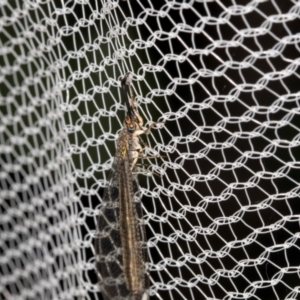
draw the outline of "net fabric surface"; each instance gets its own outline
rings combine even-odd
[[[300,1],[133,1],[0,1],[0,189],[1,232],[0,293],[2,299],[101,299],[94,269],[94,242],[96,218],[115,151],[115,142],[125,114],[119,88],[119,80],[127,71],[131,73],[140,113],[148,123],[159,120],[162,124],[149,134],[145,151],[149,156],[159,154],[163,157],[149,161],[148,170],[161,176],[139,176],[148,242],[151,298],[172,299],[299,299],[299,222],[300,218],[299,199],[299,29]]]

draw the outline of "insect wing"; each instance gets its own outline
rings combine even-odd
[[[131,202],[135,210],[139,236],[139,240],[137,242],[143,257],[142,262],[147,261],[145,228],[142,222],[142,208],[140,200],[140,192],[137,177],[129,168],[129,162],[123,159],[116,157],[113,164],[109,179],[109,183],[104,192],[102,206],[99,213],[98,222],[98,236],[96,240],[96,268],[100,283],[101,291],[105,300],[140,300],[143,296],[143,290],[140,294],[132,295],[132,291],[128,289],[126,281],[130,275],[125,272],[123,263],[124,259],[128,254],[129,249],[122,248],[122,241],[120,223],[120,204],[122,200]],[[148,275],[146,272],[144,262],[140,266],[140,276],[139,280],[144,283],[144,291],[149,288]],[[123,192],[125,185],[129,186],[130,193]],[[127,176],[128,179],[126,183],[123,182]],[[122,199],[127,194],[126,199]]]

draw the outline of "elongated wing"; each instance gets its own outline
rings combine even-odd
[[[119,300],[123,299],[132,300],[140,300],[148,289],[149,285],[145,267],[146,249],[142,246],[146,241],[144,226],[142,223],[142,211],[139,188],[137,177],[130,169],[130,162],[127,156],[123,158],[116,157],[113,164],[109,179],[108,186],[104,193],[103,200],[98,219],[98,236],[96,240],[96,268],[100,283],[101,291],[105,300]],[[129,266],[133,255],[137,256],[136,257],[139,268],[137,272],[131,272]],[[135,281],[138,274],[139,285],[138,290],[131,283]],[[130,250],[127,241],[131,238],[134,240]],[[127,213],[129,209],[132,213]]]

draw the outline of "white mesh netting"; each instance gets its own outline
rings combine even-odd
[[[300,156],[300,104],[299,100],[300,0],[268,0],[122,1],[50,1],[44,0],[0,1],[0,229],[0,299],[101,299],[94,268],[94,243],[96,220],[108,174],[115,151],[115,143],[125,112],[119,89],[119,80],[127,71],[131,72],[140,112],[148,124],[158,120],[164,123],[144,140],[151,146],[150,153],[159,153],[163,158],[152,160],[148,168],[161,176],[139,176],[147,231],[152,300],[159,294],[162,299],[300,299],[300,230],[299,180]]]

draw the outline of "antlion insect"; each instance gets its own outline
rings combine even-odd
[[[127,114],[124,120],[124,127],[120,133],[117,142],[117,149],[109,179],[108,185],[104,193],[103,200],[98,219],[98,235],[95,246],[96,254],[96,269],[102,293],[105,300],[145,300],[149,299],[148,291],[149,289],[149,277],[146,268],[147,255],[145,245],[146,239],[144,226],[141,221],[142,217],[142,208],[140,200],[139,184],[137,179],[136,164],[138,158],[142,156],[143,150],[139,138],[140,135],[149,133],[151,129],[156,123],[154,123],[146,129],[143,129],[143,119],[136,111],[133,89],[129,81],[129,72],[121,81],[122,89],[124,93],[127,110]],[[130,95],[130,103],[127,96],[126,87],[127,83],[129,85]]]

